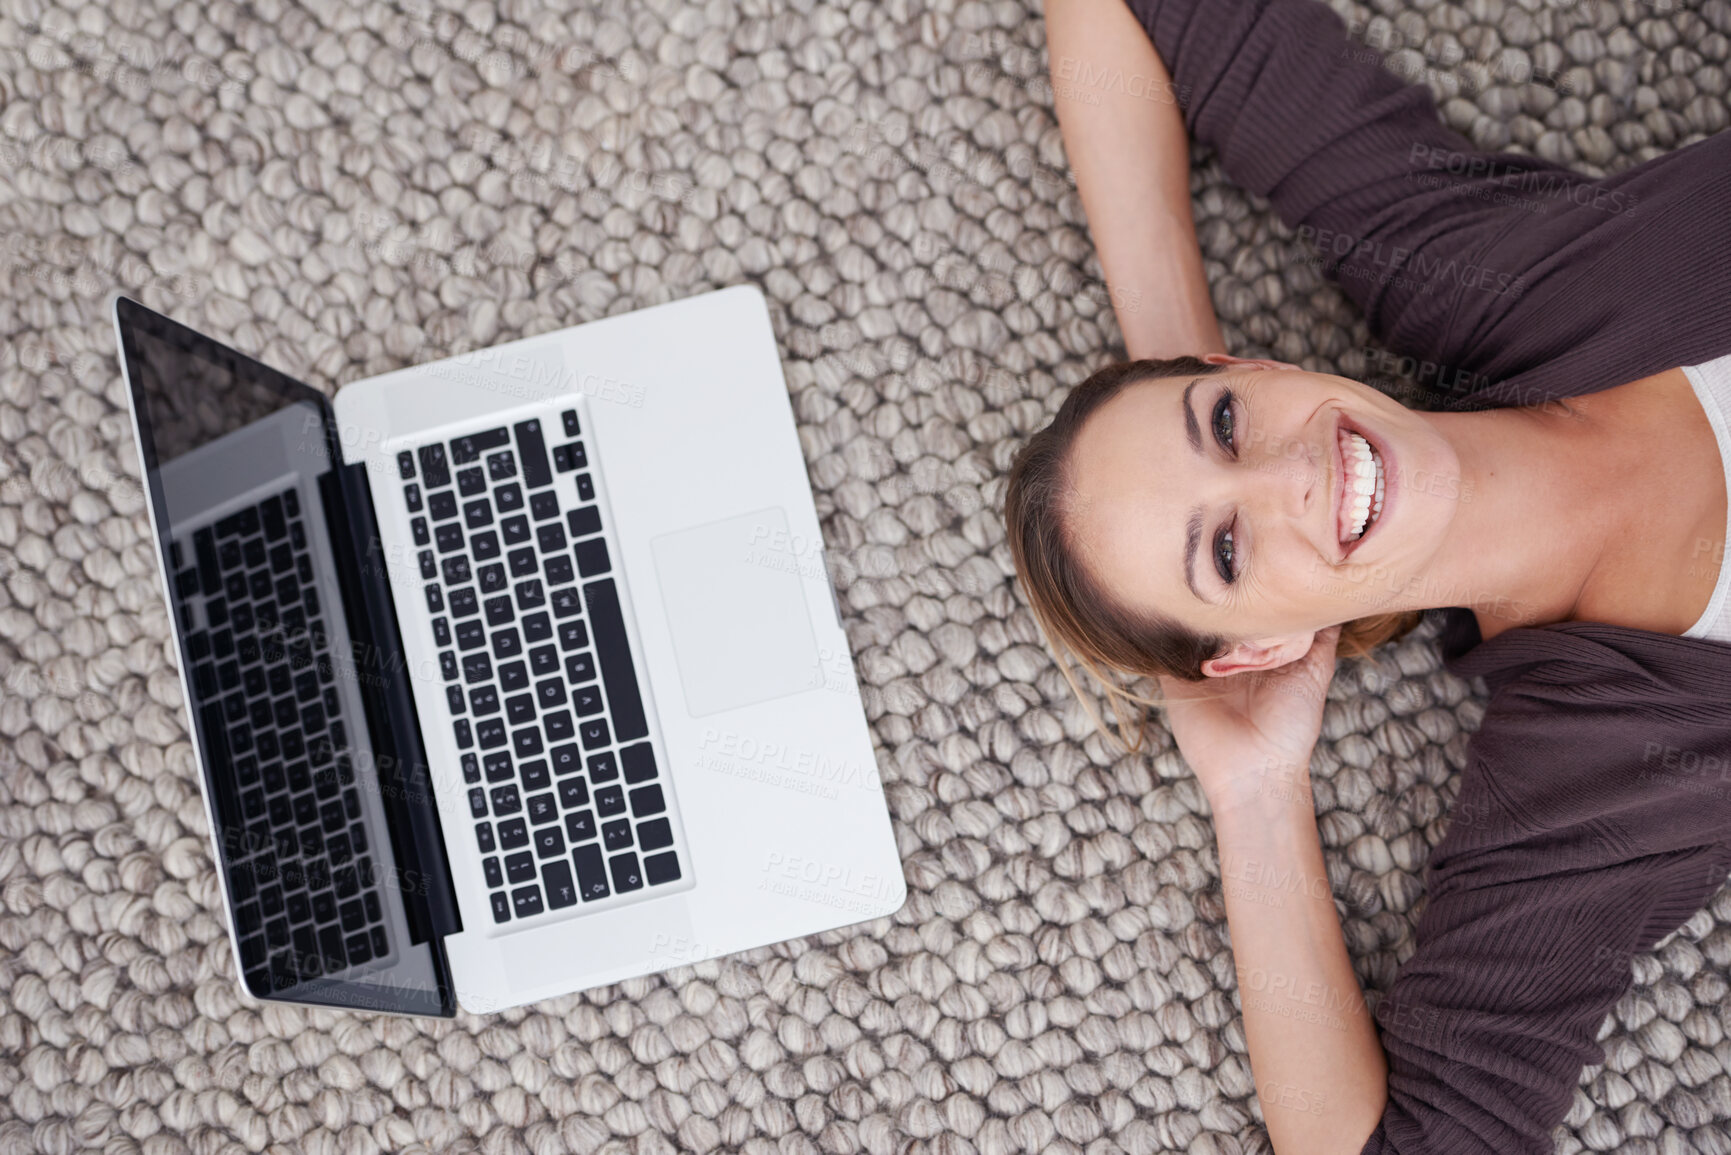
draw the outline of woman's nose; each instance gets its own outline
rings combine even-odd
[[[1243,482],[1249,489],[1248,500],[1265,506],[1269,512],[1292,518],[1301,518],[1316,500],[1326,500],[1327,495],[1320,491],[1325,471],[1320,468],[1320,453],[1316,447],[1297,437],[1268,440],[1260,453],[1252,454],[1246,463],[1250,466]]]

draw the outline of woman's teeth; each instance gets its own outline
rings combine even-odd
[[[1340,540],[1345,544],[1357,540],[1380,512],[1383,501],[1385,482],[1382,460],[1365,438],[1355,432],[1341,430],[1340,439],[1346,471],[1346,487],[1341,512]]]

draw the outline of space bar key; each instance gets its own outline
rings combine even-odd
[[[614,581],[609,578],[585,584],[584,591],[614,730],[617,740],[628,741],[646,736],[648,731],[637,678],[625,630],[621,608]]]

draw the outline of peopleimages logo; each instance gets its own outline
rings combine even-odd
[[[1451,281],[1463,286],[1518,298],[1526,287],[1524,279],[1480,264],[1424,254],[1417,251],[1306,224],[1296,228],[1298,238],[1315,249],[1318,255],[1312,262],[1331,256],[1340,257],[1338,277],[1365,279],[1367,265],[1383,270],[1374,279],[1409,285],[1424,293],[1436,281]]]
[[[1531,169],[1483,155],[1439,148],[1420,143],[1412,145],[1409,154],[1409,165],[1468,178],[1480,178],[1487,183],[1552,200],[1563,198],[1580,207],[1590,207],[1610,213],[1632,215],[1637,203],[1635,195],[1620,190],[1612,191],[1572,173]]]

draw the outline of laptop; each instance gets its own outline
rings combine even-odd
[[[766,306],[757,289],[743,285],[350,383],[329,400],[316,389],[122,296],[113,301],[116,330],[240,985],[257,998],[411,1015],[486,1013],[891,914],[907,893]]]

